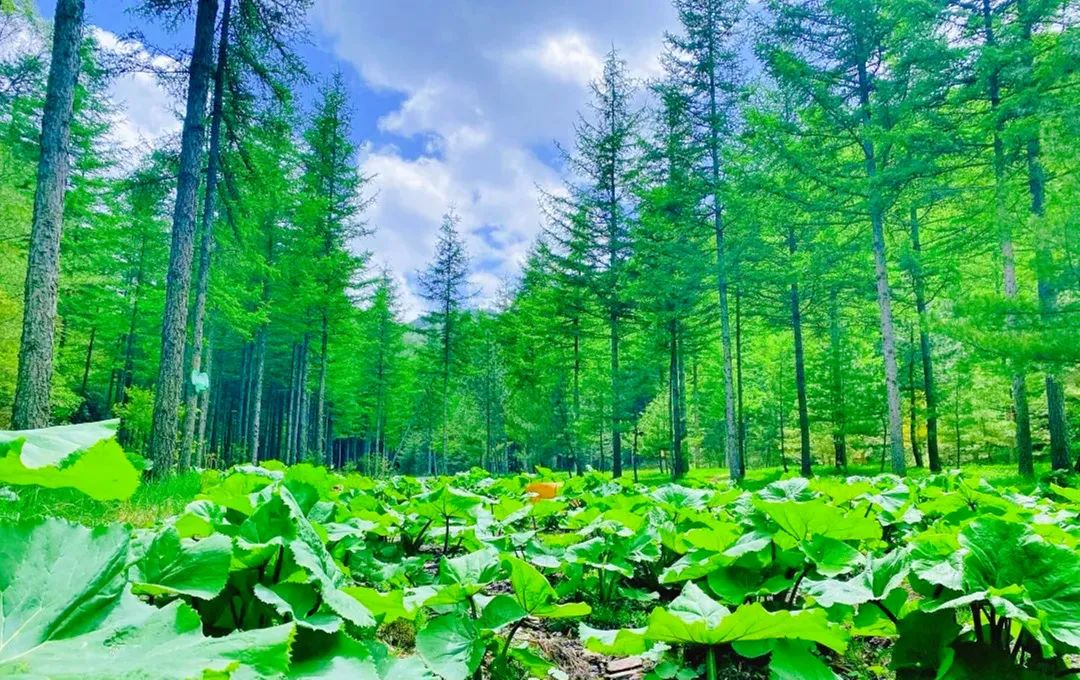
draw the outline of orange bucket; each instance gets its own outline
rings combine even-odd
[[[530,496],[530,500],[535,503],[540,500],[547,499],[552,499],[556,497],[562,484],[554,482],[533,482],[528,485],[525,490]]]

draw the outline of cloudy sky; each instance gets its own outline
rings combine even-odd
[[[598,74],[605,52],[616,46],[639,78],[656,75],[664,30],[672,28],[676,16],[666,0],[316,0],[310,19],[310,43],[297,47],[315,75],[324,77],[341,70],[351,94],[356,142],[362,147],[358,171],[374,177],[372,189],[378,196],[366,218],[377,232],[364,244],[379,265],[389,266],[403,286],[403,311],[411,317],[422,309],[415,295],[415,274],[431,256],[441,215],[452,205],[461,216],[481,301],[490,301],[504,281],[511,279],[541,226],[537,202],[538,187],[553,188],[561,181],[554,141],[567,141],[577,112],[588,99],[587,83]],[[177,130],[176,104],[148,75],[126,77],[115,84],[115,94],[125,110],[118,136],[131,144]],[[191,26],[181,26],[172,34],[162,27],[141,25],[126,10],[133,0],[88,2],[88,17],[105,40],[138,28],[153,42],[168,47],[190,43]],[[52,0],[38,0],[44,14],[51,13]]]

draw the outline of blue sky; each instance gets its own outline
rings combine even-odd
[[[668,0],[316,0],[309,17],[310,41],[296,47],[314,75],[325,77],[339,70],[344,76],[353,103],[355,140],[361,147],[357,171],[374,177],[371,188],[377,199],[366,217],[377,232],[357,246],[372,251],[376,266],[389,266],[403,287],[403,312],[412,317],[421,310],[413,291],[414,272],[423,267],[432,252],[440,217],[451,205],[458,212],[474,266],[473,284],[480,290],[480,304],[493,300],[502,285],[514,276],[542,224],[537,204],[538,190],[558,188],[561,177],[553,141],[567,142],[577,113],[588,99],[587,83],[598,74],[604,54],[615,45],[637,77],[657,76],[664,30],[674,28],[676,18]],[[113,86],[125,117],[122,137],[132,143],[177,130],[176,103],[147,76],[132,76]],[[115,36],[139,29],[151,43],[167,48],[190,45],[192,27],[186,24],[170,34],[163,26],[143,23],[127,11],[135,0],[96,0],[88,3],[88,21]],[[51,15],[53,0],[38,0],[42,13]]]

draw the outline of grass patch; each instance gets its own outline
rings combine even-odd
[[[155,480],[141,484],[132,497],[125,501],[97,501],[71,489],[50,489],[33,486],[11,487],[19,499],[10,501],[0,501],[0,520],[34,520],[46,517],[60,517],[88,526],[104,525],[115,522],[123,522],[139,527],[149,527],[168,517],[179,513],[201,490],[200,473],[190,472],[161,480]]]

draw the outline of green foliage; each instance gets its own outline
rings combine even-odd
[[[30,430],[0,432],[0,483],[20,485],[34,485],[50,488],[74,488],[97,500],[128,499],[135,491],[140,481],[140,471],[115,440],[117,420]]]
[[[466,680],[478,672],[502,679],[548,676],[561,660],[546,657],[550,642],[575,630],[583,647],[605,656],[642,656],[656,677],[676,677],[682,669],[717,678],[726,664],[767,669],[774,677],[846,677],[850,656],[881,647],[900,678],[972,677],[992,662],[1013,675],[1059,673],[1080,649],[1077,593],[1080,514],[1064,478],[1019,489],[955,474],[900,481],[894,476],[772,480],[753,491],[688,476],[685,485],[614,485],[598,474],[564,480],[557,499],[531,503],[525,489],[533,477],[490,477],[480,472],[426,479],[347,476],[309,465],[268,465],[202,473],[201,486],[177,513],[141,530],[117,523],[90,529],[53,519],[0,521],[0,595],[9,603],[39,603],[4,607],[4,630],[19,630],[0,655],[0,668],[53,676],[76,646],[88,650],[87,674],[101,678],[97,648],[116,638],[114,667],[135,675],[160,658],[145,646],[175,644],[191,652],[176,677],[206,669],[246,668],[268,674],[285,664],[300,677],[416,677]],[[595,595],[601,575],[613,594],[609,605]]]

